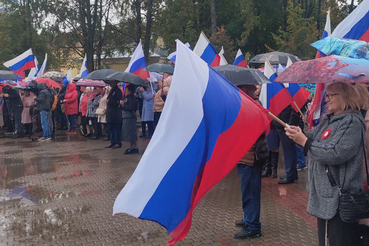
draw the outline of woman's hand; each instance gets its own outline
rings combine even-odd
[[[304,147],[307,140],[307,138],[304,134],[300,128],[301,127],[293,126],[288,126],[290,127],[285,127],[286,135],[296,143],[301,146]]]

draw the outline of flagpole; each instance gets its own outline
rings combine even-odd
[[[268,112],[269,117],[270,116],[285,128],[286,126],[287,128],[287,124],[284,122],[279,118],[269,111]]]
[[[293,100],[294,105],[298,110],[302,118],[304,118],[304,115],[301,110],[298,106],[296,102],[294,101]]]

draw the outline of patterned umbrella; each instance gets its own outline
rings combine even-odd
[[[78,86],[95,87],[104,87],[108,85],[102,80],[98,80],[84,79],[79,79],[76,84]]]
[[[17,84],[18,83],[12,80],[2,80],[4,81],[0,81],[0,85],[6,86],[4,85],[16,86]]]
[[[326,55],[338,55],[352,58],[369,60],[369,43],[362,41],[358,40],[346,39],[337,38],[329,36],[323,39],[313,43],[310,45],[317,49],[322,53]]]
[[[66,75],[58,71],[49,71],[42,75],[42,78],[48,78],[57,82],[61,82],[65,76]]]
[[[369,82],[369,61],[362,59],[356,59],[333,55],[316,59],[298,62],[291,65],[278,76],[275,81],[282,83],[328,83],[340,81],[343,82],[356,83]]]

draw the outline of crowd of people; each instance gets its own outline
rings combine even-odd
[[[141,123],[141,133],[139,137],[150,139],[154,131],[162,112],[170,85],[172,76],[165,79],[153,82],[147,81],[146,87],[127,84],[123,90],[124,85],[114,80],[109,82],[106,87],[86,87],[76,86],[75,82],[60,88],[49,87],[44,83],[31,82],[27,88],[14,88],[8,85],[0,86],[0,129],[9,133],[12,138],[21,138],[29,135],[33,140],[42,141],[51,140],[57,130],[66,131],[67,134],[81,134],[96,141],[105,135],[104,141],[111,141],[107,148],[117,149],[122,147],[122,141],[129,141],[130,147],[123,153],[128,154],[138,153],[137,142],[138,137],[136,125],[137,121],[137,110]],[[42,131],[42,135],[37,137],[33,133]]]
[[[277,116],[287,124],[287,128],[275,121],[271,122],[270,131],[261,135],[252,148],[239,162],[237,167],[240,179],[242,205],[244,217],[234,223],[242,229],[233,236],[238,239],[261,237],[260,209],[261,205],[261,180],[268,177],[277,178],[280,144],[283,151],[286,176],[279,178],[278,185],[294,184],[298,179],[298,170],[308,168],[309,188],[310,194],[307,213],[317,217],[319,245],[326,245],[327,240],[331,246],[350,245],[369,245],[368,226],[368,218],[354,223],[345,223],[339,215],[339,203],[341,194],[347,191],[360,193],[366,181],[365,165],[367,157],[367,148],[369,141],[369,93],[366,85],[353,85],[336,81],[327,87],[325,96],[326,108],[320,124],[307,132],[304,118],[289,105]],[[29,91],[20,91],[5,85],[0,92],[1,107],[0,116],[0,128],[13,133],[12,137],[17,138],[33,134],[34,128],[39,128],[44,133],[36,141],[46,141],[52,139],[52,133],[58,130],[66,130],[68,134],[75,134],[79,131],[84,136],[96,140],[105,135],[104,141],[110,141],[106,148],[118,149],[122,147],[122,141],[129,142],[129,148],[125,149],[124,154],[140,153],[137,144],[137,110],[141,121],[141,138],[150,139],[154,132],[164,106],[171,82],[171,76],[156,83],[147,82],[146,88],[126,84],[124,91],[119,81],[112,81],[104,88],[77,87],[74,83],[60,89],[48,88],[44,83],[37,84],[37,90]],[[239,88],[257,102],[261,86],[251,85],[244,85]],[[308,165],[306,165],[305,157],[307,155]]]

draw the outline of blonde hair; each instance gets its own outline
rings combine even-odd
[[[361,84],[357,84],[355,87],[359,95],[359,101],[360,107],[361,109],[368,110],[369,108],[369,95],[368,90],[366,86]]]
[[[342,112],[347,111],[357,111],[361,109],[360,105],[359,100],[360,102],[360,97],[358,92],[353,85],[349,84],[350,83],[339,82],[335,82],[327,86],[327,91],[330,91],[334,93],[337,93],[339,98],[340,98],[341,106],[340,108]]]

